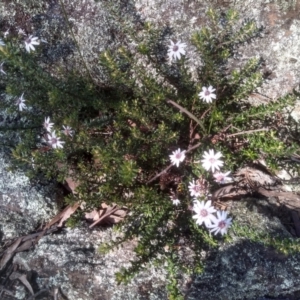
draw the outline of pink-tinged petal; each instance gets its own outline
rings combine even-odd
[[[223,155],[219,152],[218,152],[213,156],[216,156],[214,157],[218,159],[221,158]]]
[[[180,54],[178,50],[175,54],[176,58],[179,59],[180,59],[181,55],[180,57]]]

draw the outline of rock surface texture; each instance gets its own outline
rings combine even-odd
[[[117,236],[111,229],[97,230],[92,231],[85,226],[80,228],[74,229],[65,229],[60,233],[45,237],[41,239],[38,245],[33,251],[20,253],[15,256],[14,261],[23,270],[33,270],[37,273],[36,282],[39,289],[48,288],[49,290],[44,299],[51,299],[51,294],[54,288],[59,288],[61,294],[65,296],[69,299],[95,299],[108,300],[112,299],[116,300],[123,299],[150,299],[154,300],[167,299],[165,288],[166,281],[165,271],[159,268],[151,267],[146,271],[142,273],[128,285],[118,285],[114,276],[120,267],[128,267],[134,256],[133,248],[135,243],[127,243],[121,248],[113,251],[105,255],[99,253],[98,248],[104,242],[109,242]],[[23,286],[18,291],[18,299],[24,299],[26,290]]]
[[[151,266],[137,277],[127,286],[117,284],[114,274],[121,267],[128,266],[134,257],[133,248],[134,244],[130,243],[105,255],[99,253],[98,248],[102,243],[117,238],[111,229],[98,229],[89,230],[84,223],[79,229],[64,229],[59,232],[42,238],[29,251],[16,254],[11,263],[29,278],[35,292],[43,290],[38,299],[51,299],[58,293],[58,299],[87,300],[167,299],[166,285],[167,281],[164,269]],[[233,1],[207,0],[135,0],[128,13],[152,22],[159,26],[172,26],[175,38],[188,44],[191,33],[205,25],[207,19],[206,12],[209,6],[224,10],[231,7],[237,10],[242,18],[254,19],[264,30],[263,36],[251,44],[240,50],[240,63],[253,56],[262,57],[265,62],[265,76],[267,80],[258,92],[251,100],[257,103],[274,100],[298,87],[300,75],[300,0],[237,0]],[[97,80],[101,80],[101,71],[96,64],[100,50],[119,46],[118,35],[113,32],[114,26],[101,1],[86,0],[10,1],[5,0],[0,2],[0,30],[22,28],[28,33],[33,33],[47,40],[49,44],[45,49],[45,63],[62,62],[69,63],[81,70],[82,61],[77,49],[79,47],[93,77]],[[221,247],[219,252],[207,254],[207,264],[204,273],[193,278],[189,281],[181,280],[182,288],[187,300],[216,299],[245,299],[254,300],[275,298],[295,300],[300,298],[300,255],[283,255],[270,248],[235,237],[233,232],[231,243]],[[40,224],[49,220],[58,210],[53,193],[55,186],[48,184],[44,186],[33,186],[22,172],[14,173],[7,171],[7,160],[0,154],[0,227],[1,241],[28,234],[37,228]],[[261,210],[263,202],[252,199],[250,208],[245,205],[250,202],[246,199],[239,204],[233,202],[232,213],[236,212],[241,221],[258,230],[272,234],[275,232],[285,238],[292,236],[278,219],[279,213],[276,206],[270,215]],[[11,281],[11,296],[2,292],[0,299],[27,299],[30,295],[27,288],[19,280]],[[64,18],[63,9],[68,13],[70,22],[74,25],[74,33],[78,46],[73,42]],[[59,32],[62,40],[52,41],[53,35],[48,32]],[[187,53],[193,62],[193,47],[187,46]],[[6,279],[1,275],[1,285]]]
[[[300,265],[300,254],[292,255],[285,255],[277,251],[271,247],[265,247],[259,243],[251,242],[247,239],[235,238],[234,229],[230,234],[233,238],[233,242],[225,246],[221,246],[218,253],[206,258],[207,262],[205,270],[200,276],[196,276],[191,287],[188,292],[186,299],[190,300],[207,299],[247,299],[251,300],[266,299],[299,299],[300,293],[300,283],[298,272]],[[292,237],[282,224],[282,220],[286,217],[285,214],[275,200],[259,200],[252,198],[246,198],[240,202],[233,202],[231,210],[236,217],[234,221],[240,225],[250,225],[259,234],[267,233],[273,236],[280,236],[282,239]]]
[[[44,222],[49,220],[57,211],[57,205],[54,192],[55,185],[50,183],[44,186],[35,184],[33,186],[23,172],[11,172],[6,169],[10,166],[2,154],[0,157],[0,207],[1,233],[5,239],[10,239],[15,238],[21,235],[25,235],[35,230]]]

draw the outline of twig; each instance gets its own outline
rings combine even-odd
[[[110,209],[107,209],[107,210],[104,215],[103,215],[97,220],[88,227],[91,228],[93,227],[107,217],[111,215],[116,211],[120,209],[120,207],[116,205]]]
[[[257,92],[254,92],[250,94],[255,95],[259,95],[259,97],[261,97],[271,100],[275,100],[267,96]]]
[[[27,289],[28,289],[32,296],[33,294],[34,296],[34,292],[32,287],[27,278],[26,274],[21,274],[23,275],[18,276],[17,280],[18,278]]]
[[[170,164],[169,166],[164,169],[159,173],[153,177],[148,181],[147,180],[146,184],[150,184],[152,182],[156,179],[160,177],[160,176],[168,171],[173,165],[174,164]]]
[[[203,119],[208,112],[211,111],[211,108],[210,108],[205,111],[204,112],[201,117],[200,119]]]
[[[13,297],[16,296],[14,294],[3,286],[1,284],[0,289],[0,293],[1,291],[0,296],[2,295],[2,292],[4,292]]]
[[[291,156],[291,160],[296,162],[299,163],[300,163],[300,160],[298,155],[295,154]]]
[[[189,142],[190,140],[188,147],[189,148],[190,148],[196,138],[195,137],[193,138],[194,133],[196,129],[199,124],[197,122],[194,127],[193,124],[192,119],[190,122],[190,131]]]
[[[257,132],[263,131],[267,131],[270,129],[266,128],[264,128],[260,129],[252,130],[240,132],[228,135],[227,136],[227,137],[231,137],[239,135],[247,134]]]
[[[200,143],[198,143],[195,145],[189,148],[186,152],[187,153],[188,153],[195,149],[199,147],[202,143],[198,142]]]
[[[29,300],[34,300],[35,298],[43,293],[50,291],[49,290],[45,288],[46,289],[43,289],[39,291],[33,295],[26,299]]]
[[[198,123],[203,131],[206,132],[206,131],[202,122],[191,113],[187,110],[175,102],[169,99],[167,99],[166,102],[171,104],[177,108],[182,112],[183,112],[187,115],[197,123]]]
[[[58,294],[59,290],[60,289],[56,288],[54,290],[53,296],[54,294],[54,300],[58,300]]]

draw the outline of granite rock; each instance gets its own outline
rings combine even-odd
[[[291,300],[299,299],[300,291],[300,280],[298,274],[300,266],[300,253],[286,255],[272,247],[266,246],[260,243],[250,241],[246,238],[235,237],[234,229],[229,233],[232,238],[231,243],[221,245],[217,252],[211,252],[206,258],[206,264],[204,272],[201,275],[195,276],[190,288],[187,293],[186,299],[191,300],[209,299],[232,300],[256,300],[265,298],[278,299],[287,298]],[[233,221],[242,226],[246,225],[250,226],[259,234],[267,233],[280,239],[293,237],[282,224],[284,219],[286,221],[289,216],[289,212],[280,207],[275,199],[266,200],[251,198],[246,198],[241,201],[231,203],[231,213],[235,216]]]
[[[89,230],[85,223],[77,229],[64,229],[59,233],[43,237],[33,250],[17,254],[14,258],[13,264],[25,271],[34,273],[33,283],[35,291],[47,289],[40,299],[52,299],[54,290],[59,287],[61,293],[70,299],[116,299],[167,299],[166,286],[167,281],[164,269],[151,266],[137,277],[127,286],[117,285],[114,274],[121,266],[130,266],[130,260],[134,259],[134,241],[105,255],[96,250],[103,243],[117,237],[111,229],[99,229]],[[237,9],[242,19],[254,19],[259,25],[264,27],[264,35],[253,43],[240,49],[240,64],[254,56],[263,58],[265,62],[265,73],[268,79],[258,91],[262,96],[251,97],[253,102],[263,103],[279,97],[299,86],[300,62],[298,55],[300,48],[300,1],[292,0],[237,0],[233,1],[207,0],[202,1],[170,0],[137,0],[126,10],[128,15],[139,15],[141,20],[149,20],[157,26],[169,26],[173,28],[174,38],[188,43],[191,33],[207,23],[206,10],[210,7],[225,10],[231,7]],[[3,0],[0,5],[0,30],[16,30],[21,28],[46,40],[43,52],[45,64],[63,63],[76,69],[82,74],[86,73],[85,65],[96,82],[103,80],[100,67],[97,66],[99,51],[116,48],[121,42],[121,38],[115,30],[117,26],[101,1],[85,0],[50,0],[46,1],[30,0],[19,0],[11,1]],[[246,239],[235,238],[231,243],[221,246],[218,252],[205,253],[207,263],[204,273],[195,277],[188,283],[185,279],[181,281],[182,289],[188,300],[215,299],[249,299],[254,300],[278,297],[286,299],[299,299],[300,283],[298,276],[300,265],[299,255],[285,256],[272,249],[250,242]],[[32,185],[23,172],[13,173],[7,170],[8,165],[7,156],[0,156],[0,166],[2,181],[0,185],[0,214],[2,239],[9,239],[27,234],[54,215],[58,209],[52,193],[56,187],[49,183],[44,186]],[[254,201],[252,208],[235,205],[231,213],[250,225],[271,234],[278,233],[283,237],[291,236],[276,215],[278,209],[274,208],[270,216],[265,212],[259,212],[261,202]],[[14,291],[16,299],[24,299],[29,296],[26,289],[20,282],[14,282]],[[187,51],[193,69],[195,58],[194,49],[189,45]],[[64,12],[68,14],[68,21],[72,28],[73,36],[68,30]],[[267,201],[264,206],[270,207]]]
[[[57,193],[56,195],[57,185],[53,182],[43,181],[32,183],[23,171],[15,171],[13,172],[9,170],[10,163],[3,151],[0,155],[0,229],[3,239],[11,239],[25,235],[35,230],[41,225],[46,222],[56,214],[58,210],[57,203]]]
[[[79,299],[86,300],[90,299],[113,300],[125,299],[123,300],[143,299],[156,300],[167,299],[165,287],[166,281],[166,272],[161,268],[152,265],[133,279],[131,283],[127,285],[122,284],[118,285],[114,274],[122,267],[130,267],[130,260],[134,259],[133,247],[137,244],[133,242],[126,243],[120,248],[112,251],[106,254],[100,254],[98,248],[101,244],[115,239],[119,235],[110,228],[90,230],[84,223],[80,228],[70,229],[64,229],[61,233],[47,236],[40,240],[37,246],[34,250],[27,253],[18,253],[14,259],[14,263],[19,265],[24,270],[34,270],[36,275],[35,280],[36,290],[47,289],[50,291],[45,294],[43,299],[51,299],[50,296],[55,288],[59,288],[60,292],[69,299]],[[20,287],[16,296],[19,299],[24,299],[26,292],[25,287]]]

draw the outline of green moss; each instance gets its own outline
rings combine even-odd
[[[296,254],[300,252],[300,238],[284,238],[280,235],[273,235],[269,233],[258,232],[258,230],[254,229],[249,226],[242,225],[237,222],[234,222],[232,229],[235,233],[235,237],[244,238],[253,242],[261,244],[267,247],[271,247],[282,253],[286,255],[292,254]],[[233,239],[228,238],[229,243]]]

